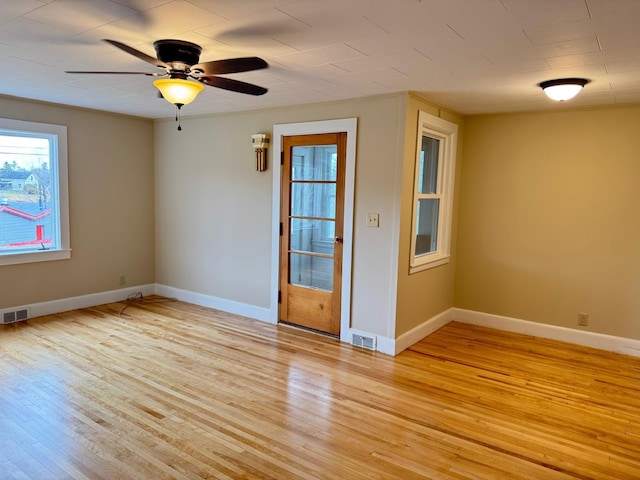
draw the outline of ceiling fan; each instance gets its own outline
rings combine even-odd
[[[269,66],[266,61],[258,57],[245,57],[211,61],[199,63],[199,59],[202,49],[199,45],[184,40],[165,39],[154,41],[154,46],[157,58],[152,57],[136,49],[118,41],[107,39],[103,40],[108,43],[160,69],[154,72],[135,71],[66,71],[66,73],[79,74],[135,74],[167,78],[161,78],[153,82],[160,92],[163,98],[177,106],[178,110],[184,105],[191,103],[206,85],[240,93],[259,96],[265,94],[268,90],[263,87],[233,79],[218,76],[222,74],[229,74],[263,69]]]

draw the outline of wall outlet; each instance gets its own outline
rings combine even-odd
[[[578,315],[578,325],[581,326],[588,326],[588,320],[589,316],[588,313],[582,312],[581,311]]]
[[[123,273],[119,278],[119,285],[122,286],[126,285],[126,277]]]

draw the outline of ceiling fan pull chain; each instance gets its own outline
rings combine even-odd
[[[182,130],[181,123],[180,125],[181,113],[181,108],[182,104],[175,104],[176,106],[176,120],[178,123],[178,125],[177,130],[180,131]]]

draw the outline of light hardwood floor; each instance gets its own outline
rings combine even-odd
[[[640,479],[640,359],[453,322],[395,358],[355,348],[332,339],[284,326],[275,326],[179,302],[147,303],[162,300],[150,298],[119,313],[124,304],[114,304],[56,315],[0,328],[0,479],[268,479]]]

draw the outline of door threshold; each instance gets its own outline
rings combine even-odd
[[[321,335],[325,337],[333,338],[339,340],[341,335],[337,334],[333,334],[323,331],[315,329],[301,325],[280,320],[279,320],[278,324],[281,325],[294,328]]]

